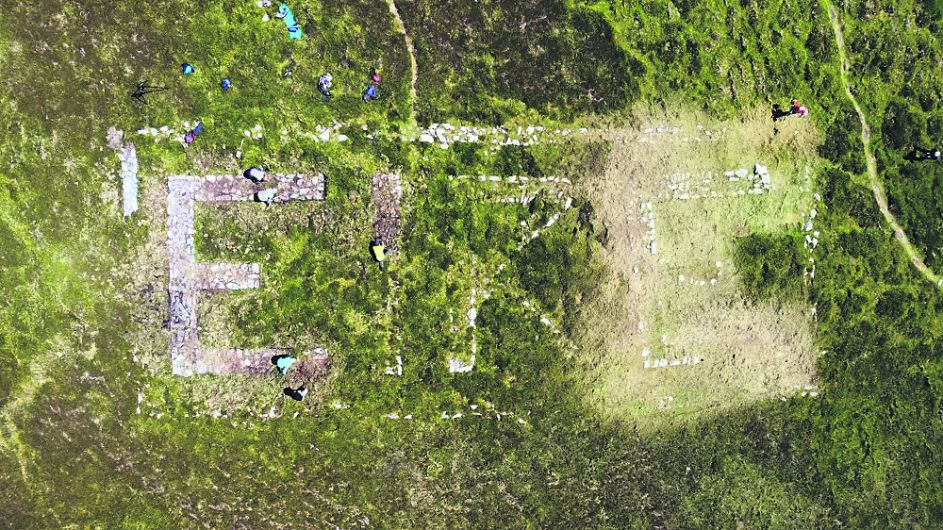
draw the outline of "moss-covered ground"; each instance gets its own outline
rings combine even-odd
[[[761,3],[420,0],[398,5],[420,66],[416,101],[410,97],[410,57],[386,2],[294,1],[306,39],[290,43],[283,25],[248,0],[206,4],[172,1],[93,3],[70,0],[9,0],[0,16],[0,312],[0,526],[14,528],[342,527],[413,528],[934,528],[943,522],[943,376],[939,291],[916,274],[879,212],[866,182],[858,118],[841,88],[835,42],[825,4],[793,0]],[[603,305],[612,301],[611,285],[636,286],[609,258],[616,231],[598,193],[627,129],[696,109],[710,122],[748,124],[758,111],[795,96],[809,105],[808,142],[772,154],[779,194],[655,210],[666,238],[660,280],[722,261],[737,269],[711,306],[738,316],[761,310],[788,329],[813,329],[817,398],[668,382],[700,409],[691,388],[703,389],[714,414],[687,414],[635,404],[626,388],[613,388]],[[236,172],[251,164],[328,175],[326,200],[264,208],[256,204],[197,207],[198,260],[259,261],[264,269],[259,290],[202,297],[202,334],[209,345],[325,347],[333,367],[302,404],[285,400],[276,378],[169,376],[164,201],[167,174]],[[872,142],[894,211],[931,266],[936,266],[934,165],[910,163],[901,157],[909,142],[939,142],[937,61],[941,50],[938,2],[849,2],[839,5],[858,98],[875,132]],[[589,127],[588,133],[534,146],[434,145],[398,140],[411,133],[413,110],[421,127],[432,122]],[[402,252],[381,272],[366,254],[372,227],[370,174],[397,170],[404,181]],[[125,131],[141,160],[141,211],[127,219],[121,217],[117,154],[105,142],[110,126]],[[663,333],[701,324],[696,313],[705,303],[676,288],[663,290],[670,304],[653,306]],[[451,178],[457,175],[567,177],[572,185],[546,185],[527,206],[500,201],[523,192],[514,184]],[[181,129],[199,118],[207,127],[192,147],[135,133],[145,127]],[[805,278],[804,221],[810,204],[818,207],[815,281]],[[384,74],[380,101],[364,104],[359,92],[372,65]],[[324,143],[303,133],[340,122],[349,141]],[[140,105],[127,96],[144,79],[169,88]],[[325,70],[334,74],[334,99],[325,106],[313,86]],[[449,358],[467,359],[473,343],[478,354],[471,374],[449,374]],[[616,397],[616,408],[599,410],[599,391]],[[735,162],[735,150],[716,154],[717,166]],[[473,292],[477,311],[474,328],[466,324]],[[178,75],[185,60],[198,68],[192,77]],[[400,355],[404,376],[386,375]],[[235,84],[229,93],[217,88],[223,76]],[[626,216],[638,218],[638,204],[625,204]],[[710,153],[690,167],[713,167]],[[574,198],[568,210],[552,189]],[[258,125],[261,139],[244,136]]]

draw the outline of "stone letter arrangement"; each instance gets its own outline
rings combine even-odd
[[[194,239],[195,232],[194,215],[196,202],[219,203],[254,200],[256,186],[243,177],[234,175],[198,177],[187,175],[175,175],[168,178],[169,191],[167,199],[168,225],[170,323],[172,371],[175,375],[188,376],[199,374],[227,375],[233,374],[263,375],[272,372],[271,358],[287,351],[274,348],[255,349],[225,348],[203,348],[199,341],[196,303],[198,291],[224,291],[259,288],[261,268],[259,264],[196,263]],[[294,200],[322,200],[325,196],[325,175],[278,174],[272,176],[277,186],[273,203],[282,203]],[[326,365],[329,360],[319,349],[318,353],[298,361],[298,369],[315,372],[317,367],[305,365]]]

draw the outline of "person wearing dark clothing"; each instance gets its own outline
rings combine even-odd
[[[264,168],[254,166],[247,169],[244,173],[244,177],[257,184],[261,183],[266,180],[267,176],[265,172]]]
[[[308,391],[303,384],[297,389],[293,389],[289,387],[284,388],[284,394],[292,399],[296,401],[302,401],[305,397]]]
[[[913,160],[918,160],[941,161],[941,153],[940,149],[927,149],[917,146],[913,147],[913,152],[912,156]]]
[[[333,78],[331,74],[325,72],[319,79],[317,85],[318,91],[321,93],[323,101],[326,103],[330,100],[331,96],[330,89],[332,85],[332,80]]]
[[[772,112],[772,117],[774,121],[782,119],[792,115],[792,112],[788,110],[783,110],[779,103],[773,105]]]

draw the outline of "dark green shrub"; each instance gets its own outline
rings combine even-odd
[[[785,296],[795,296],[801,294],[805,252],[798,236],[765,234],[754,234],[738,239],[735,258],[738,272],[747,296],[755,300],[760,300]]]

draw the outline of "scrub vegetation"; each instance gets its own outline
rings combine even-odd
[[[421,0],[396,5],[417,52],[417,101],[411,101],[409,52],[385,2],[293,1],[306,38],[290,43],[284,25],[247,0],[203,5],[165,0],[97,4],[72,0],[12,0],[0,18],[0,334],[0,526],[15,528],[341,527],[414,528],[933,528],[943,522],[943,365],[939,347],[943,318],[939,289],[919,276],[886,223],[868,186],[860,123],[841,86],[836,42],[825,3],[792,1],[729,4],[721,1],[539,2]],[[248,165],[328,176],[326,200],[280,205],[197,205],[197,260],[261,263],[260,289],[200,296],[201,338],[211,346],[326,348],[332,369],[299,404],[284,397],[277,377],[170,376],[165,202],[167,175],[236,173]],[[940,12],[938,2],[848,2],[839,4],[854,91],[874,132],[871,141],[894,213],[931,268],[939,270],[938,197],[932,190],[943,165],[904,160],[910,142],[936,147],[943,130],[937,112]],[[670,174],[749,167],[767,164],[775,187],[768,194],[654,203],[658,252],[647,256],[639,203],[664,192]],[[590,130],[531,145],[411,142],[413,107],[420,127],[436,122]],[[404,186],[400,249],[382,272],[367,254],[372,231],[371,174],[398,171]],[[105,139],[111,126],[135,143],[141,164],[140,211],[121,217],[119,160]],[[662,338],[704,363],[654,371],[642,368],[642,340],[659,356]],[[191,147],[134,132],[200,120],[207,128]],[[796,96],[810,108],[808,120],[769,121],[767,110]],[[359,94],[373,65],[384,75],[379,100],[366,105]],[[127,95],[144,79],[168,89],[137,105]],[[334,100],[323,104],[314,83],[325,70],[334,74]],[[342,123],[348,142],[320,142],[316,128]],[[691,143],[680,139],[704,134],[698,125],[727,135]],[[471,361],[471,373],[450,373],[449,360]],[[193,76],[178,75],[183,61],[197,67]],[[658,126],[684,130],[659,140]],[[232,91],[218,89],[222,77],[232,78]],[[638,143],[652,127],[655,144]]]

